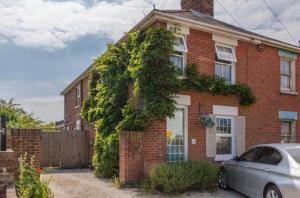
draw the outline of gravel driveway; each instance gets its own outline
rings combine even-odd
[[[139,198],[158,198],[164,196],[152,195],[146,195],[140,192],[136,188],[131,188],[119,189],[113,186],[110,180],[101,179],[94,177],[92,173],[88,170],[84,169],[69,170],[55,169],[45,171],[47,172],[41,176],[47,179],[51,179],[50,186],[55,198]],[[218,192],[214,193],[191,192],[187,193],[177,197],[188,198],[243,198],[245,197],[235,192],[219,190]]]

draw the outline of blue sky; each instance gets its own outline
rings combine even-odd
[[[151,10],[154,3],[158,9],[180,9],[180,0],[118,0],[112,1],[90,0],[14,0],[0,0],[0,98],[8,99],[13,98],[29,112],[34,112],[35,116],[45,121],[54,121],[63,119],[63,99],[60,95],[61,91],[75,78],[91,64],[94,58],[100,55],[105,49],[107,43],[116,41],[140,20]],[[216,7],[215,12],[217,18],[234,25],[238,25],[225,11],[218,2],[220,2],[244,28],[294,44],[300,39],[300,2],[296,0],[265,0],[289,30],[294,38],[293,40],[272,15],[261,0],[215,0]]]

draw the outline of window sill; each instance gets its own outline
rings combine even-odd
[[[280,90],[280,93],[283,94],[293,95],[297,96],[298,94],[298,92],[294,91],[284,90]]]
[[[76,109],[80,108],[80,105],[76,105],[78,106],[75,106],[75,110]]]

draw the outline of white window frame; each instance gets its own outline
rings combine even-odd
[[[228,63],[217,61],[215,61],[215,69],[216,71],[216,64],[218,64],[227,65],[231,67],[231,81],[226,81],[226,82],[234,84],[235,82],[235,63],[231,62],[233,63]],[[222,71],[222,79],[223,77],[223,69]],[[215,71],[215,74],[217,77],[216,73]]]
[[[280,131],[281,143],[284,143],[283,138],[284,137],[290,137],[290,141],[292,142],[286,142],[289,143],[297,143],[294,141],[297,141],[293,138],[297,138],[295,136],[296,134],[296,120],[292,119],[280,119]],[[289,122],[290,124],[290,135],[282,135],[281,127],[282,122]],[[293,134],[294,132],[295,134]]]
[[[218,134],[217,131],[217,127],[216,130],[216,138],[219,137],[230,137],[232,138],[232,142],[231,143],[232,149],[231,147],[232,153],[230,154],[224,154],[218,155],[216,150],[216,154],[215,161],[226,161],[233,158],[234,155],[235,157],[236,150],[235,146],[236,142],[235,133],[235,121],[234,117],[230,116],[221,115],[217,115],[216,118],[217,119],[230,119],[231,121],[231,134]],[[216,147],[217,150],[217,145]],[[216,143],[217,144],[217,140]]]
[[[181,77],[184,76],[185,76],[185,71],[187,63],[187,56],[188,50],[186,40],[186,36],[179,35],[175,35],[176,38],[181,38],[183,41],[185,50],[179,50],[175,49],[175,45],[174,47],[174,51],[179,53],[181,54],[177,54],[175,53],[170,55],[173,56],[182,57],[183,59],[183,66],[182,70],[183,69]]]
[[[218,60],[221,60],[231,62],[237,62],[235,49],[231,46],[218,43],[216,43],[215,46],[216,53]],[[220,58],[220,53],[223,53],[219,51],[218,48],[218,47],[222,47],[230,49],[232,53],[233,57],[233,58],[232,60],[224,59]]]
[[[77,108],[81,106],[81,87],[79,84],[76,88],[76,95],[75,108]]]
[[[176,49],[175,45],[176,46],[175,44],[174,49],[174,50],[179,52],[188,53],[187,45],[186,41],[186,37],[184,36],[179,35],[175,35],[176,38],[181,38],[183,42],[184,46],[185,49],[183,50]]]
[[[296,61],[297,60],[286,57],[281,56],[280,63],[280,89],[282,93],[296,93],[296,75],[295,71],[296,67]],[[290,70],[291,72],[289,76],[290,76],[290,88],[283,88],[281,82],[281,76],[288,76],[288,74],[285,74],[281,73],[282,61],[286,61],[290,62]]]
[[[184,126],[184,159],[185,161],[188,160],[188,105],[184,105],[178,104],[176,105],[176,109],[183,109],[184,111],[184,124],[183,122]],[[167,118],[166,123],[168,120]],[[168,160],[167,162],[169,162]]]

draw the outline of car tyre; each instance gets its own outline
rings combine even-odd
[[[228,190],[230,189],[228,185],[227,176],[226,178],[226,173],[225,169],[221,168],[218,174],[218,185],[221,189]]]
[[[264,194],[264,198],[282,198],[281,192],[280,191],[277,186],[273,185],[269,186],[266,190]]]

